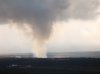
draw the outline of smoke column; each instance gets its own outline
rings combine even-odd
[[[35,43],[34,45],[36,49],[36,57],[42,58],[46,57],[46,53],[45,46],[46,41],[48,40],[52,32],[52,28],[55,22],[67,21],[69,19],[80,19],[85,20],[93,18],[98,15],[97,14],[96,11],[98,7],[100,1],[98,0],[0,0],[0,23],[3,24],[10,23],[10,21],[14,22],[20,29],[25,29],[27,31],[26,25],[27,25],[31,32],[30,32],[34,39],[35,39],[34,43]]]

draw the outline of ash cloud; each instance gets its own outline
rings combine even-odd
[[[99,0],[0,0],[0,23],[8,23],[12,20],[13,22],[17,23],[18,26],[23,28],[24,27],[23,23],[29,24],[28,25],[32,30],[35,37],[35,38],[40,39],[41,39],[45,40],[49,38],[50,34],[52,31],[52,27],[54,22],[61,21],[65,21],[71,18],[74,19],[87,19],[92,18],[96,16],[95,12],[99,4],[98,3]]]

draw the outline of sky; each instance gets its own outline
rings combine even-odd
[[[72,19],[67,22],[56,23],[54,27],[54,31],[52,35],[46,45],[46,48],[48,52],[70,52],[87,51],[100,51],[100,47],[99,49],[100,43],[100,18],[98,18],[98,19],[90,21],[84,21],[86,22],[79,20],[72,20]],[[32,44],[32,40],[31,38],[26,36],[23,32],[19,30],[15,27],[11,27],[8,25],[1,25],[0,28],[0,54],[6,54],[23,53],[31,53],[33,49],[34,48]],[[60,26],[61,25],[63,26]]]
[[[23,1],[17,0],[19,1],[13,0],[8,0],[10,1],[4,0],[6,1],[0,0],[0,3],[2,3],[0,7],[0,54],[7,54],[26,53],[34,53],[36,48],[34,44],[34,43],[36,39],[39,46],[38,47],[42,46],[41,45],[41,42],[45,47],[47,52],[70,52],[89,51],[100,51],[100,13],[99,6],[100,1],[98,0],[29,0],[29,2],[22,0]]]

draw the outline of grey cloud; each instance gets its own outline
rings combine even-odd
[[[29,24],[28,26],[33,30],[34,34],[34,36],[38,39],[42,39],[44,40],[49,38],[50,34],[52,31],[52,27],[54,22],[60,21],[67,20],[71,18],[75,19],[79,18],[77,19],[87,19],[92,18],[96,16],[95,13],[96,10],[98,6],[98,0],[0,0],[0,22],[3,23],[9,23],[10,19],[11,20],[18,24],[19,27],[24,27],[23,23],[25,23]]]
[[[96,14],[96,10],[99,6],[100,5],[100,1],[98,0],[70,0],[71,5],[68,10],[69,14],[69,17],[75,18],[78,19],[76,18],[81,19],[91,19],[96,16],[98,16]]]

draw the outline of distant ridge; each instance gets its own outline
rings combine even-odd
[[[54,52],[50,53],[52,52],[47,53],[47,57],[50,58],[100,58],[100,51],[90,51],[92,52],[88,51],[90,52]],[[31,53],[18,53],[14,54],[8,54],[0,55],[0,58],[37,58]]]
[[[78,58],[76,57],[83,58],[100,58],[100,51],[90,51],[86,52],[63,52],[59,53],[61,52],[57,53],[48,53],[48,58],[68,58],[72,57],[73,59],[73,57]]]
[[[8,54],[0,55],[0,58],[33,58],[35,56],[31,53],[17,53],[15,54]]]

